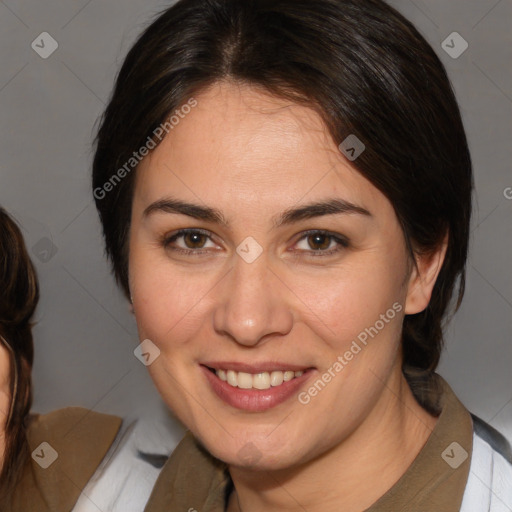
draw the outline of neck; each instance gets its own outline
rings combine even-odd
[[[236,467],[228,468],[235,487],[228,501],[228,512],[252,512],[261,510],[287,512],[306,510],[310,512],[338,512],[342,502],[344,512],[359,512],[369,507],[391,488],[405,472],[426,442],[436,423],[436,418],[432,416],[417,403],[401,371],[394,373],[387,383],[377,404],[362,424],[349,437],[327,452],[299,467],[271,472],[255,472]]]

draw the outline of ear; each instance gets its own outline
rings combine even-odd
[[[405,303],[405,314],[414,314],[422,312],[429,304],[434,286],[445,258],[448,242],[448,232],[447,230],[442,242],[435,251],[425,254],[415,254],[416,265],[412,265],[412,270],[408,282],[407,296]]]

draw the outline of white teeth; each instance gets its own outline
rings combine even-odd
[[[237,385],[237,374],[235,371],[229,370],[227,372],[227,381],[231,386],[236,387]]]
[[[253,380],[253,378],[251,374],[243,372],[238,372],[237,377],[237,386],[240,388],[244,389],[248,389],[252,388]]]
[[[243,389],[250,389],[252,388],[262,390],[277,386],[294,378],[303,375],[304,371],[283,371],[262,372],[257,374],[252,374],[245,372],[238,372],[231,370],[216,369],[215,372],[218,377],[223,381],[227,381],[229,385]]]
[[[268,372],[265,372],[254,375],[252,378],[252,387],[256,388],[257,389],[269,389],[271,385],[270,382],[270,376]]]
[[[273,371],[270,375],[270,382],[271,386],[277,386],[282,384],[284,380],[283,373],[282,371]]]
[[[288,381],[294,378],[295,374],[293,371],[287,371],[285,372],[284,373],[284,381]]]

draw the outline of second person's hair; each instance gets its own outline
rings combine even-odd
[[[21,231],[12,218],[0,206],[0,342],[7,348],[10,358],[10,384],[11,402],[5,429],[5,447],[3,468],[0,472],[0,504],[21,474],[24,461],[28,455],[28,447],[26,437],[26,422],[32,401],[31,373],[33,358],[32,317],[39,300],[39,287],[36,271],[28,254]]]

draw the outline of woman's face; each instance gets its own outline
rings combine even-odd
[[[254,88],[224,83],[217,83],[197,97],[197,105],[177,123],[162,142],[138,167],[134,194],[129,249],[130,286],[141,341],[148,338],[161,352],[148,369],[162,397],[183,423],[196,435],[212,454],[230,464],[263,468],[288,467],[311,459],[345,440],[381,406],[386,387],[400,372],[400,337],[403,314],[412,310],[410,266],[403,235],[391,203],[350,164],[330,138],[319,116],[312,110],[267,95]],[[233,387],[206,367],[227,371]],[[305,371],[288,381],[291,371]],[[176,235],[179,230],[189,230],[187,234]]]
[[[1,341],[0,344],[0,471],[2,467],[5,445],[5,429],[8,416],[9,417],[11,396],[10,389],[10,355],[7,349]]]

